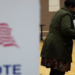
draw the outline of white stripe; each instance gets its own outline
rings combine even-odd
[[[42,31],[43,33],[48,33],[50,31]],[[40,32],[41,32],[41,31],[40,31]]]
[[[43,37],[44,40],[46,37]]]

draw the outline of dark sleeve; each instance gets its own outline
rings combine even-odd
[[[74,21],[75,19],[75,14],[73,17]]]
[[[75,12],[72,14],[74,14],[73,17],[74,20],[75,18]]]
[[[61,31],[63,35],[69,38],[75,39],[75,30],[73,29],[71,29],[71,19],[69,15],[66,15],[62,18],[61,23]]]

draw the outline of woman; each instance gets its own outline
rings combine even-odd
[[[64,5],[54,16],[51,21],[50,25],[49,32],[46,38],[42,48],[41,55],[42,59],[41,60],[41,65],[45,66],[47,68],[51,68],[51,70],[50,75],[64,75],[66,71],[67,72],[70,71],[72,59],[72,49],[73,43],[72,39],[75,39],[75,33],[73,21],[74,17],[74,14],[73,14],[75,11],[75,0],[65,0]]]

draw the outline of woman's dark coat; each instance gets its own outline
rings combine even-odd
[[[41,53],[41,57],[52,58],[58,59],[69,62],[72,62],[72,48],[73,44],[72,39],[75,39],[75,33],[73,21],[73,15],[66,6],[63,6],[54,16],[51,21],[50,25],[49,32],[44,42]],[[67,16],[71,19],[69,21],[67,17],[65,18],[63,17]],[[63,20],[61,19],[65,19],[65,21]]]

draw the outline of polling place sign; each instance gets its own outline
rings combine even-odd
[[[0,75],[39,75],[39,32],[40,16],[40,9],[39,0],[0,0]]]

